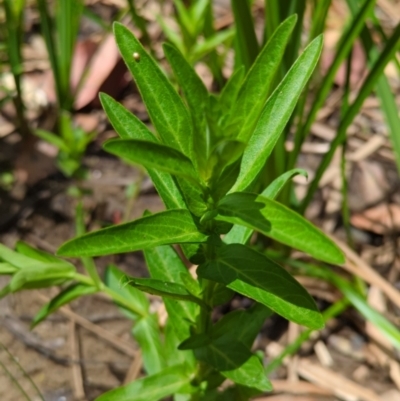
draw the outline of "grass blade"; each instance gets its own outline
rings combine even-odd
[[[237,50],[239,57],[238,57],[240,64],[245,66],[246,71],[248,71],[255,60],[259,52],[259,47],[256,36],[254,27],[254,23],[249,2],[246,0],[231,0],[231,5],[235,19],[236,31]]]
[[[340,66],[347,56],[355,40],[361,31],[364,25],[366,19],[374,7],[376,0],[365,0],[365,1],[359,12],[354,18],[348,28],[343,34],[339,42],[338,49],[335,55],[334,60],[325,76],[313,102],[312,108],[311,109],[304,124],[296,134],[295,137],[295,147],[290,156],[289,164],[289,168],[293,167],[296,161],[301,148],[301,146],[309,132],[312,124],[316,117],[318,110],[320,109],[328,95],[337,72]]]
[[[344,140],[346,136],[347,129],[359,111],[364,101],[378,81],[388,63],[394,56],[400,45],[400,24],[398,24],[393,33],[379,57],[374,64],[363,85],[357,97],[344,116],[338,129],[338,132],[335,138],[332,142],[329,150],[323,159],[309,188],[306,196],[300,206],[300,212],[303,214],[318,187],[319,182],[323,174],[330,163],[337,148]]]

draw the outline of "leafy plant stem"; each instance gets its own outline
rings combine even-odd
[[[277,369],[283,362],[284,358],[295,353],[299,349],[303,343],[309,339],[314,330],[310,329],[307,329],[300,334],[297,338],[282,351],[280,355],[272,360],[265,369],[265,373],[269,375]],[[349,306],[349,302],[346,298],[342,298],[342,299],[332,305],[322,313],[323,318],[325,323],[334,317],[344,312]]]

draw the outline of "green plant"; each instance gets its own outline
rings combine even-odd
[[[40,14],[41,29],[46,45],[51,67],[53,73],[57,100],[57,116],[55,133],[39,129],[34,131],[35,135],[57,147],[59,151],[57,157],[57,167],[67,176],[82,176],[83,172],[82,163],[82,157],[90,141],[94,138],[95,134],[88,134],[78,127],[74,127],[70,113],[72,111],[76,93],[82,84],[85,72],[82,76],[76,88],[72,88],[70,81],[73,55],[76,43],[81,17],[84,11],[84,4],[82,0],[56,0],[54,7],[54,16],[49,10],[47,0],[37,0],[38,9]]]
[[[184,39],[170,34],[169,39],[178,49],[166,44],[164,50],[183,95],[183,100],[132,34],[120,25],[115,26],[118,45],[142,95],[155,129],[154,133],[109,96],[101,95],[102,104],[120,139],[107,142],[104,148],[129,162],[144,165],[166,206],[167,211],[84,235],[64,244],[59,252],[62,256],[80,256],[89,276],[77,274],[74,266],[60,259],[37,251],[22,243],[18,244],[16,252],[0,247],[0,273],[12,275],[10,283],[0,295],[28,288],[63,285],[62,292],[40,311],[33,323],[37,324],[59,307],[77,297],[102,291],[109,295],[134,322],[133,333],[143,352],[146,377],[102,396],[98,400],[159,399],[177,393],[176,399],[213,400],[233,399],[244,400],[255,394],[271,389],[261,362],[250,348],[264,320],[273,312],[310,328],[296,342],[266,368],[269,373],[315,329],[320,328],[327,319],[341,312],[351,303],[368,319],[376,323],[398,348],[400,341],[398,331],[369,307],[355,285],[332,273],[323,264],[319,269],[312,265],[291,260],[288,255],[259,253],[246,245],[255,230],[270,238],[274,247],[279,242],[290,248],[297,248],[322,261],[339,265],[344,259],[336,246],[302,217],[274,200],[278,195],[285,204],[290,204],[288,185],[293,175],[306,173],[294,168],[297,156],[342,61],[349,59],[352,45],[361,31],[373,62],[370,74],[354,102],[342,108],[342,120],[333,148],[343,143],[347,129],[366,97],[382,76],[383,68],[393,57],[398,45],[399,27],[395,30],[382,52],[369,48],[364,23],[371,15],[375,1],[350,1],[354,15],[342,35],[334,62],[322,80],[313,82],[315,101],[308,111],[306,105],[308,82],[317,63],[321,47],[321,36],[330,2],[313,2],[313,17],[307,47],[296,61],[306,1],[289,1],[289,8],[274,0],[266,1],[265,45],[260,46],[255,36],[249,3],[231,0],[236,22],[236,69],[219,95],[209,94],[190,65],[198,58],[190,54],[199,34],[210,32],[210,2],[193,2],[187,9],[180,0],[175,2]],[[344,298],[320,315],[311,297],[276,261],[332,283],[343,292]],[[126,277],[116,266],[109,266],[104,284],[97,273],[92,257],[143,249],[151,278]],[[231,312],[215,323],[211,318],[211,311],[216,306],[229,301],[235,291],[256,301],[250,309]],[[149,304],[143,292],[162,296],[168,312],[166,327],[160,327],[155,315],[149,312]],[[323,159],[307,198],[297,208],[304,211],[333,152]],[[188,260],[199,265],[195,281],[174,249],[172,244],[179,244]],[[283,143],[294,123],[297,131],[294,151],[287,155]],[[67,144],[42,131],[41,136],[62,149]],[[226,377],[235,383],[222,393],[216,390]],[[78,235],[83,234],[82,210],[78,210]]]
[[[34,131],[35,135],[57,147],[58,151],[57,158],[57,166],[64,175],[71,178],[73,176],[83,178],[85,171],[82,165],[82,158],[88,145],[95,137],[96,133],[88,133],[79,127],[74,126],[70,113],[63,111],[60,116],[59,123],[59,131],[62,135],[57,135],[51,132],[41,129],[37,129]]]
[[[40,14],[41,29],[46,45],[51,67],[54,77],[58,105],[58,109],[71,112],[74,100],[74,92],[71,87],[70,82],[72,59],[78,33],[80,21],[84,8],[83,0],[59,0],[55,1],[54,10],[54,16],[50,11],[46,0],[37,0],[38,9]]]
[[[188,6],[181,0],[173,0],[176,12],[175,15],[180,32],[176,32],[173,28],[171,28],[161,15],[158,18],[160,24],[167,39],[171,43],[183,54],[191,65],[200,60],[204,59],[208,65],[215,79],[221,87],[224,83],[224,78],[222,74],[222,67],[224,63],[224,54],[220,55],[216,52],[217,47],[225,43],[229,43],[234,35],[234,29],[230,28],[217,32],[214,27],[213,23],[214,21],[212,5],[212,1],[208,0],[192,1],[187,2]]]
[[[3,17],[5,20],[0,25],[2,37],[4,41],[4,49],[6,56],[6,61],[10,68],[13,78],[15,89],[15,94],[11,92],[10,96],[14,103],[17,117],[17,125],[20,129],[21,135],[26,136],[30,133],[29,125],[26,119],[21,79],[23,71],[21,49],[22,51],[23,33],[23,13],[25,4],[25,0],[4,0],[2,3],[2,7],[4,11]]]
[[[81,295],[104,290],[135,320],[133,332],[141,347],[148,376],[101,396],[98,400],[159,399],[174,394],[183,399],[222,399],[229,396],[245,400],[251,396],[271,389],[261,360],[251,352],[251,346],[265,319],[273,312],[313,329],[323,327],[323,319],[310,295],[285,269],[271,259],[245,245],[254,231],[259,231],[273,240],[305,252],[317,259],[338,265],[345,260],[337,246],[309,222],[274,199],[292,176],[303,172],[297,169],[275,178],[261,194],[252,192],[258,176],[279,138],[320,55],[322,38],[318,37],[304,50],[277,88],[265,102],[275,72],[279,67],[296,20],[293,15],[280,25],[245,77],[242,69],[233,75],[219,96],[209,94],[190,65],[175,47],[165,44],[164,51],[184,95],[182,99],[154,61],[131,32],[119,24],[114,24],[116,39],[122,55],[138,86],[156,131],[152,133],[142,122],[107,95],[101,94],[102,105],[120,138],[108,141],[103,148],[129,162],[144,165],[168,210],[155,214],[147,213],[140,219],[80,236],[64,244],[58,252],[60,256],[79,256],[90,276],[79,275],[70,263],[36,251],[24,244],[18,244],[16,253],[1,247],[2,272],[14,275],[2,294],[23,289],[70,283],[34,320],[35,325],[61,305]],[[151,278],[127,277],[114,266],[109,266],[105,284],[97,274],[92,257],[143,250]],[[214,324],[211,317],[213,308],[230,300],[236,292],[256,301],[250,309],[231,312]],[[164,329],[159,327],[156,317],[148,312],[148,302],[142,292],[161,295],[169,315]],[[179,244],[187,258],[198,265],[196,280],[192,277],[174,249],[173,244]],[[227,378],[236,384],[220,394],[217,388]],[[83,231],[82,219],[78,220],[79,233]]]

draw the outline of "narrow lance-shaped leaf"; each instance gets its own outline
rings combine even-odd
[[[61,284],[66,281],[72,279],[75,275],[75,268],[72,266],[56,264],[52,264],[40,264],[27,268],[21,269],[16,273],[13,276],[9,284],[11,292],[15,292],[22,289],[42,288]]]
[[[126,385],[110,391],[97,398],[96,401],[154,401],[163,399],[178,392],[183,387],[190,382],[192,378],[186,374],[185,365],[177,365],[165,369],[162,371],[154,375],[139,379]]]
[[[253,131],[270,92],[270,87],[275,74],[281,63],[287,43],[297,19],[294,14],[280,25],[270,40],[263,48],[246,76],[231,114],[232,118],[232,127],[238,135],[238,139],[247,142]]]
[[[200,299],[194,296],[181,284],[159,280],[153,279],[143,278],[139,278],[127,277],[127,283],[133,286],[142,291],[150,294],[172,299],[183,301],[193,302],[198,304],[208,309],[210,308]]]
[[[115,130],[122,139],[137,139],[157,142],[158,140],[142,122],[135,116],[127,110],[119,103],[103,92],[100,96],[101,103],[111,123]],[[185,208],[185,203],[179,190],[173,178],[170,174],[148,168],[147,170],[150,177],[153,182],[156,189],[168,209]]]
[[[235,310],[223,316],[212,328],[212,336],[215,338],[223,337],[228,343],[234,339],[241,342],[250,349],[264,322],[272,313],[271,309],[259,303],[255,303],[252,307],[246,310]]]
[[[274,180],[260,195],[270,199],[275,199],[288,181],[293,177],[300,174],[306,177],[308,176],[307,172],[302,169],[292,169],[281,175]],[[228,244],[237,243],[246,244],[250,238],[253,232],[253,229],[239,225],[235,225],[224,238],[224,242]]]
[[[322,36],[315,38],[293,65],[285,77],[268,100],[254,130],[243,155],[239,177],[230,192],[243,191],[249,188],[258,175],[272,151],[277,141],[289,119],[295,107],[299,97],[306,83],[310,77],[315,67],[320,55],[322,47]],[[239,136],[238,139],[244,139]]]
[[[235,31],[232,29],[225,29],[207,37],[206,37],[204,41],[196,43],[191,50],[192,54],[191,55],[190,60],[194,62],[204,57],[208,54],[214,51],[220,45],[224,42],[230,39],[234,36]]]
[[[59,263],[67,265],[72,266],[70,263],[55,256],[46,252],[37,249],[22,241],[18,241],[16,245],[16,249],[19,254],[24,255],[35,260],[40,261],[44,263]],[[33,263],[37,265],[37,261]]]
[[[19,269],[16,267],[8,263],[0,263],[0,275],[9,275],[14,273],[18,271]]]
[[[285,270],[267,257],[243,245],[237,244],[231,244],[220,248],[215,259],[200,265],[197,272],[200,277],[223,283],[228,287],[265,305],[277,313],[291,321],[316,329],[323,327],[323,321],[314,301],[304,288]]]
[[[338,264],[344,263],[344,257],[340,249],[326,236],[321,231],[300,215],[280,203],[256,194],[246,193],[236,193],[228,195],[222,199],[218,206],[218,211],[219,215],[216,218],[236,224],[242,225],[260,232],[265,235],[284,244],[307,253],[315,258],[329,263]]]
[[[143,166],[152,168],[186,178],[196,185],[200,185],[198,176],[190,159],[175,149],[171,147],[151,142],[136,140],[128,140],[114,139],[105,143],[103,147],[107,151],[120,157],[125,160],[143,165]]]
[[[222,116],[228,116],[231,110],[237,99],[238,94],[241,88],[244,76],[245,71],[243,66],[239,67],[231,76],[223,88],[219,96],[220,103],[222,112]]]
[[[178,255],[171,246],[162,246],[145,250],[144,253],[147,265],[152,278],[160,280],[173,282],[179,284],[184,284],[181,277],[190,275],[187,269]],[[198,311],[198,306],[194,303],[174,301],[165,297],[164,301],[168,313],[169,321],[173,326],[174,331],[180,342],[189,337],[190,329],[191,322],[194,322]]]
[[[182,54],[174,47],[168,44],[163,44],[164,52],[172,68],[185,97],[193,120],[194,130],[194,146],[196,150],[195,155],[198,159],[200,167],[204,169],[208,154],[208,149],[206,123],[204,116],[206,105],[208,101],[208,92],[202,81],[193,68],[186,60]]]
[[[299,269],[309,275],[330,282],[343,293],[348,300],[365,318],[378,328],[395,347],[400,350],[400,329],[394,325],[389,321],[379,312],[370,306],[363,296],[358,292],[350,282],[339,275],[333,272],[329,268],[314,265],[295,260],[289,259],[284,261],[294,267]]]
[[[135,323],[132,332],[135,339],[139,344],[142,353],[144,366],[147,373],[151,375],[161,372],[166,366],[166,364],[164,352],[158,320],[158,314],[156,313],[139,318]]]
[[[66,288],[44,305],[36,315],[33,320],[31,324],[31,329],[36,326],[54,312],[64,305],[70,303],[75,299],[82,296],[92,294],[98,291],[96,287],[80,283],[76,283]]]
[[[272,390],[271,384],[265,375],[263,367],[260,361],[256,356],[251,354],[250,350],[241,342],[237,340],[228,343],[224,338],[219,338],[204,346],[194,350],[197,359],[207,363],[223,375],[238,384],[244,385],[255,388],[261,391],[268,391]]]
[[[38,264],[37,260],[33,259],[29,257],[14,251],[2,244],[0,244],[0,260],[2,260],[18,268],[18,269],[22,269],[34,266],[37,266]]]
[[[123,105],[116,101],[108,95],[104,93],[100,93],[99,97],[103,108],[106,113],[108,118],[115,130],[122,139],[135,139],[153,142],[159,142],[159,140],[140,119],[126,109]]]
[[[208,237],[204,234],[200,233],[197,228],[189,211],[185,210],[177,209],[162,212],[126,223],[99,230],[71,240],[62,245],[58,251],[58,255],[69,256],[99,256],[126,252],[130,252],[162,245],[180,243],[190,243],[205,242]]]
[[[146,52],[143,47],[133,34],[125,27],[122,24],[114,23],[114,31],[117,43],[123,58],[133,76],[138,87],[151,119],[158,133],[164,143],[179,150],[188,157],[192,158],[193,154],[193,136],[192,123],[187,110],[182,100],[171,84],[155,62]]]

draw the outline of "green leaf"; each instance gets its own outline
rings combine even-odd
[[[243,66],[241,66],[233,73],[223,88],[219,96],[220,105],[221,109],[221,114],[223,118],[230,117],[230,113],[232,108],[236,101],[243,82],[244,74],[245,71]]]
[[[208,91],[200,78],[181,53],[174,47],[168,44],[163,45],[164,52],[172,68],[180,87],[181,87],[189,108],[190,113],[193,120],[194,131],[194,141],[195,153],[200,167],[204,170],[208,154],[208,146],[206,134],[206,120],[204,116],[206,105],[208,101]]]
[[[129,384],[110,391],[97,398],[96,401],[155,401],[163,399],[178,392],[183,387],[189,383],[192,378],[185,374],[185,365],[177,365],[165,369],[158,373],[135,381]]]
[[[10,290],[13,292],[23,289],[43,288],[55,285],[59,285],[68,280],[74,278],[76,272],[74,267],[72,266],[56,264],[40,264],[21,269],[16,273],[13,276],[10,282]]]
[[[240,169],[240,160],[239,160],[226,167],[216,181],[212,180],[210,184],[211,184],[211,189],[213,196],[214,200],[219,200],[226,195],[226,194],[234,184],[238,176]]]
[[[217,209],[219,214],[216,218],[253,229],[271,238],[291,247],[295,248],[307,253],[317,259],[334,264],[340,264],[344,263],[344,257],[340,249],[327,237],[322,232],[300,215],[280,203],[256,194],[246,193],[236,193],[228,195],[220,201]]]
[[[114,23],[114,31],[117,43],[123,58],[134,78],[155,128],[165,144],[178,150],[193,160],[193,132],[191,120],[188,112],[182,100],[177,93],[157,64],[146,52],[143,47],[133,34],[125,27],[122,24]],[[137,53],[138,57],[134,58],[133,53]]]
[[[195,354],[198,360],[206,362],[223,375],[236,383],[259,389],[262,391],[268,391],[272,390],[271,384],[265,375],[263,367],[260,361],[256,356],[252,355],[249,349],[240,341],[226,342],[224,338],[220,338],[205,346],[195,349]]]
[[[161,342],[160,334],[160,329],[158,323],[158,314],[150,314],[137,320],[132,331],[135,339],[139,344],[142,353],[144,365],[146,372],[150,375],[156,374],[165,369],[166,365],[163,346]]]
[[[16,250],[19,254],[24,255],[37,261],[40,261],[44,263],[58,263],[70,266],[72,266],[72,264],[53,255],[43,251],[37,249],[22,241],[18,241],[16,245]],[[34,262],[34,265],[37,265],[37,262]]]
[[[265,321],[272,313],[271,309],[259,303],[255,303],[252,307],[246,310],[235,310],[223,316],[212,328],[212,334],[213,338],[219,338],[223,337],[228,343],[233,340],[241,341],[246,347],[251,348],[256,337],[260,331]]]
[[[220,141],[216,144],[212,150],[211,154],[208,161],[208,170],[207,178],[210,176],[215,179],[214,177],[219,177],[222,171],[230,166],[238,160],[242,155],[246,144],[241,141],[226,139]]]
[[[123,105],[116,101],[108,95],[104,93],[100,93],[99,96],[102,106],[108,118],[115,130],[122,139],[134,139],[152,142],[158,142],[158,139],[140,119],[126,109]]]
[[[157,142],[158,140],[140,120],[121,105],[103,92],[100,96],[101,103],[111,123],[115,130],[122,139],[137,139]],[[185,208],[185,203],[173,177],[169,174],[151,169],[147,169],[148,173],[164,203],[168,209],[181,208]]]
[[[211,305],[214,307],[229,302],[233,297],[235,293],[224,285],[219,283],[218,282],[214,289],[212,294]]]
[[[215,259],[200,265],[197,270],[198,276],[211,280],[222,283],[239,293],[256,300],[289,320],[312,328],[319,329],[325,325],[313,299],[301,285],[285,270],[267,257],[243,245],[237,244],[230,244],[220,248]]]
[[[152,248],[156,246],[178,243],[190,243],[205,242],[208,237],[204,234],[200,233],[197,228],[190,213],[186,210],[177,209],[162,212],[149,216],[144,217],[128,223],[122,224],[99,230],[71,240],[62,245],[58,251],[58,255],[69,256],[99,256],[134,251],[148,248]]]
[[[270,199],[275,199],[283,188],[286,183],[294,176],[300,174],[308,178],[308,175],[306,171],[302,169],[292,169],[281,175],[274,180],[261,194],[263,196]],[[224,242],[229,244],[232,243],[237,243],[246,244],[252,236],[253,230],[247,227],[244,227],[239,225],[235,225],[224,238]]]
[[[205,333],[193,334],[179,345],[179,349],[193,349],[205,346],[209,344],[213,341],[222,339],[228,343],[238,341],[245,345],[248,349],[251,349],[253,343],[267,317],[268,317],[272,314],[272,310],[259,303],[255,303],[252,307],[247,310],[236,310],[225,315],[213,326],[211,328],[208,334]]]
[[[235,33],[234,29],[226,29],[216,33],[206,38],[204,41],[195,43],[195,44],[191,50],[192,54],[190,58],[194,61],[196,61],[204,57],[208,54],[216,49],[220,45],[233,37]]]
[[[194,184],[199,185],[199,178],[190,159],[175,149],[171,147],[151,142],[133,139],[127,140],[113,139],[106,142],[102,147],[107,151],[118,156],[127,161],[140,164],[146,167],[152,168],[189,179]]]
[[[374,324],[391,343],[394,346],[398,349],[400,349],[400,330],[383,316],[382,314],[370,306],[367,301],[354,287],[349,281],[343,278],[326,267],[315,266],[311,264],[293,260],[289,260],[285,261],[290,265],[303,271],[309,275],[329,282],[339,289],[348,300],[364,317],[367,320]]]
[[[190,210],[192,214],[198,217],[202,216],[206,212],[207,208],[207,204],[205,201],[205,190],[199,185],[193,185],[193,182],[181,177],[177,177],[176,180],[183,196],[186,206]]]
[[[105,274],[105,282],[108,287],[119,294],[132,305],[134,309],[140,311],[142,316],[146,316],[149,312],[149,302],[145,295],[140,291],[133,287],[125,285],[125,281],[126,275],[117,267],[113,265],[108,265]],[[125,315],[134,320],[138,318],[138,315],[134,315],[130,310],[128,310],[121,305],[119,305]]]
[[[178,49],[179,49],[182,54],[187,55],[186,49],[182,39],[181,35],[176,32],[170,25],[168,21],[167,21],[159,14],[156,18],[167,40],[171,43]]]
[[[270,199],[275,199],[279,194],[287,182],[292,178],[297,175],[302,175],[308,179],[308,174],[306,170],[300,168],[296,168],[288,171],[284,173],[278,177],[270,184],[268,186],[261,194],[263,196]]]
[[[31,259],[31,258],[24,255],[18,253],[10,249],[4,245],[0,243],[0,259],[18,268],[18,269],[22,269],[37,266],[37,260]]]
[[[35,135],[41,139],[55,146],[60,150],[67,152],[69,151],[68,147],[60,136],[54,134],[54,133],[41,129],[36,129],[34,132]]]
[[[16,267],[8,263],[0,263],[0,275],[9,275],[14,273],[18,271],[19,269]]]
[[[253,132],[258,119],[264,107],[266,101],[270,93],[270,87],[276,72],[281,64],[286,46],[297,20],[297,16],[291,16],[278,27],[270,41],[263,48],[246,76],[245,80],[240,90],[238,98],[234,106],[231,114],[232,118],[231,124],[238,135],[238,139],[247,142]]]
[[[265,164],[289,119],[297,103],[299,97],[304,87],[311,75],[316,65],[320,55],[322,47],[322,35],[310,43],[299,58],[295,62],[285,77],[268,100],[247,145],[243,155],[239,177],[230,192],[242,191],[250,187]],[[241,134],[237,139],[247,141],[248,138]]]
[[[234,15],[236,30],[236,40],[238,57],[242,66],[243,64],[247,71],[251,67],[259,52],[259,47],[255,31],[253,18],[251,14],[251,5],[248,1],[238,0],[231,0],[231,7]]]
[[[211,343],[211,338],[208,334],[204,333],[193,333],[189,338],[182,342],[179,346],[179,350],[190,350],[206,346]]]
[[[194,373],[196,371],[198,362],[195,357],[193,352],[190,350],[179,350],[178,348],[182,341],[190,335],[189,328],[190,326],[182,318],[181,320],[184,325],[185,322],[188,327],[186,335],[182,337],[179,332],[176,331],[176,324],[172,323],[169,315],[165,326],[164,333],[165,336],[164,347],[165,354],[168,366],[172,366],[178,364],[184,364],[191,368]],[[167,300],[170,302],[172,300]]]
[[[190,274],[179,256],[171,246],[161,246],[151,249],[146,249],[144,253],[146,261],[151,277],[159,280],[168,281],[183,285],[182,276],[189,276]],[[176,335],[179,343],[190,336],[190,326],[193,324],[198,313],[198,306],[194,303],[175,301],[166,298],[164,301],[169,318],[168,321],[173,326],[173,330]]]
[[[69,286],[63,290],[56,296],[46,303],[36,315],[33,320],[31,324],[31,329],[33,328],[62,306],[71,302],[75,299],[85,295],[93,294],[97,292],[97,288],[93,286],[89,286],[85,284],[76,283]]]
[[[200,299],[194,296],[190,293],[187,290],[182,284],[153,279],[143,278],[139,278],[127,277],[127,283],[133,286],[142,291],[153,295],[157,295],[163,297],[183,301],[187,301],[196,303],[208,309],[210,308]]]

